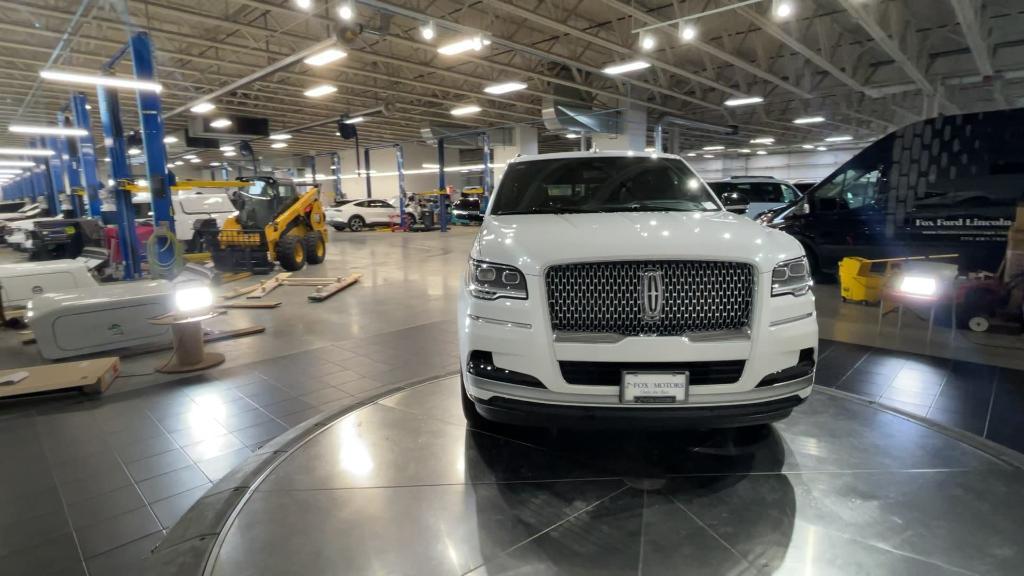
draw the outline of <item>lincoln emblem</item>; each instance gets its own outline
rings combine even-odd
[[[642,271],[641,282],[641,298],[644,320],[649,321],[655,321],[660,320],[664,312],[664,297],[665,299],[663,274],[662,270],[651,269]]]

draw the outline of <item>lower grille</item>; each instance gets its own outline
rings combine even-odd
[[[546,280],[552,328],[555,333],[579,333],[612,334],[627,336],[680,336],[693,333],[737,330],[748,327],[754,299],[755,272],[753,265],[737,262],[701,261],[636,261],[582,263],[553,266],[547,271]]]
[[[689,373],[689,385],[700,385],[728,384],[737,382],[741,378],[745,365],[745,360],[694,362],[683,363],[675,362],[644,362],[635,363],[568,361],[559,361],[562,377],[568,384],[583,385],[612,386],[620,385],[623,371],[649,371],[664,372],[685,371]]]

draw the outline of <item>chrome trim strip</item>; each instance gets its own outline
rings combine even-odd
[[[506,327],[512,327],[526,329],[533,329],[531,324],[507,321],[483,317],[471,314],[467,314],[468,317],[473,320],[481,323]]]
[[[776,327],[778,326],[796,322],[813,317],[815,313],[811,312],[797,316],[774,321],[770,322],[769,327]]]
[[[684,335],[683,340],[689,342],[716,342],[739,341],[750,341],[751,337],[751,332],[749,327],[736,330],[717,331],[709,332],[698,332]]]
[[[554,335],[554,341],[558,343],[574,343],[597,344],[614,344],[626,339],[623,335],[611,333],[584,333],[556,332]]]
[[[697,332],[680,336],[627,336],[611,333],[586,333],[556,332],[553,339],[557,343],[608,344],[614,344],[629,338],[654,338],[679,339],[685,342],[701,343],[708,342],[749,342],[751,338],[751,332],[749,327],[736,330],[705,332]]]

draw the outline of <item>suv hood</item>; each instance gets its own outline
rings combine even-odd
[[[754,264],[760,273],[768,273],[779,262],[801,256],[804,252],[799,243],[787,234],[760,225],[745,217],[725,212],[622,212],[618,213],[488,216],[473,246],[472,258],[517,266],[526,274],[539,275],[549,265],[582,261],[669,259],[745,261]]]

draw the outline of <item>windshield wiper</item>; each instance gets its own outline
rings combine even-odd
[[[630,204],[630,205],[610,207],[609,208],[616,211],[654,211],[677,212],[689,212],[698,210],[696,209],[689,209],[653,204]]]
[[[507,211],[497,212],[496,215],[514,215],[537,214],[573,214],[598,213],[602,211],[593,209],[566,207],[541,207],[537,206],[525,210]]]

